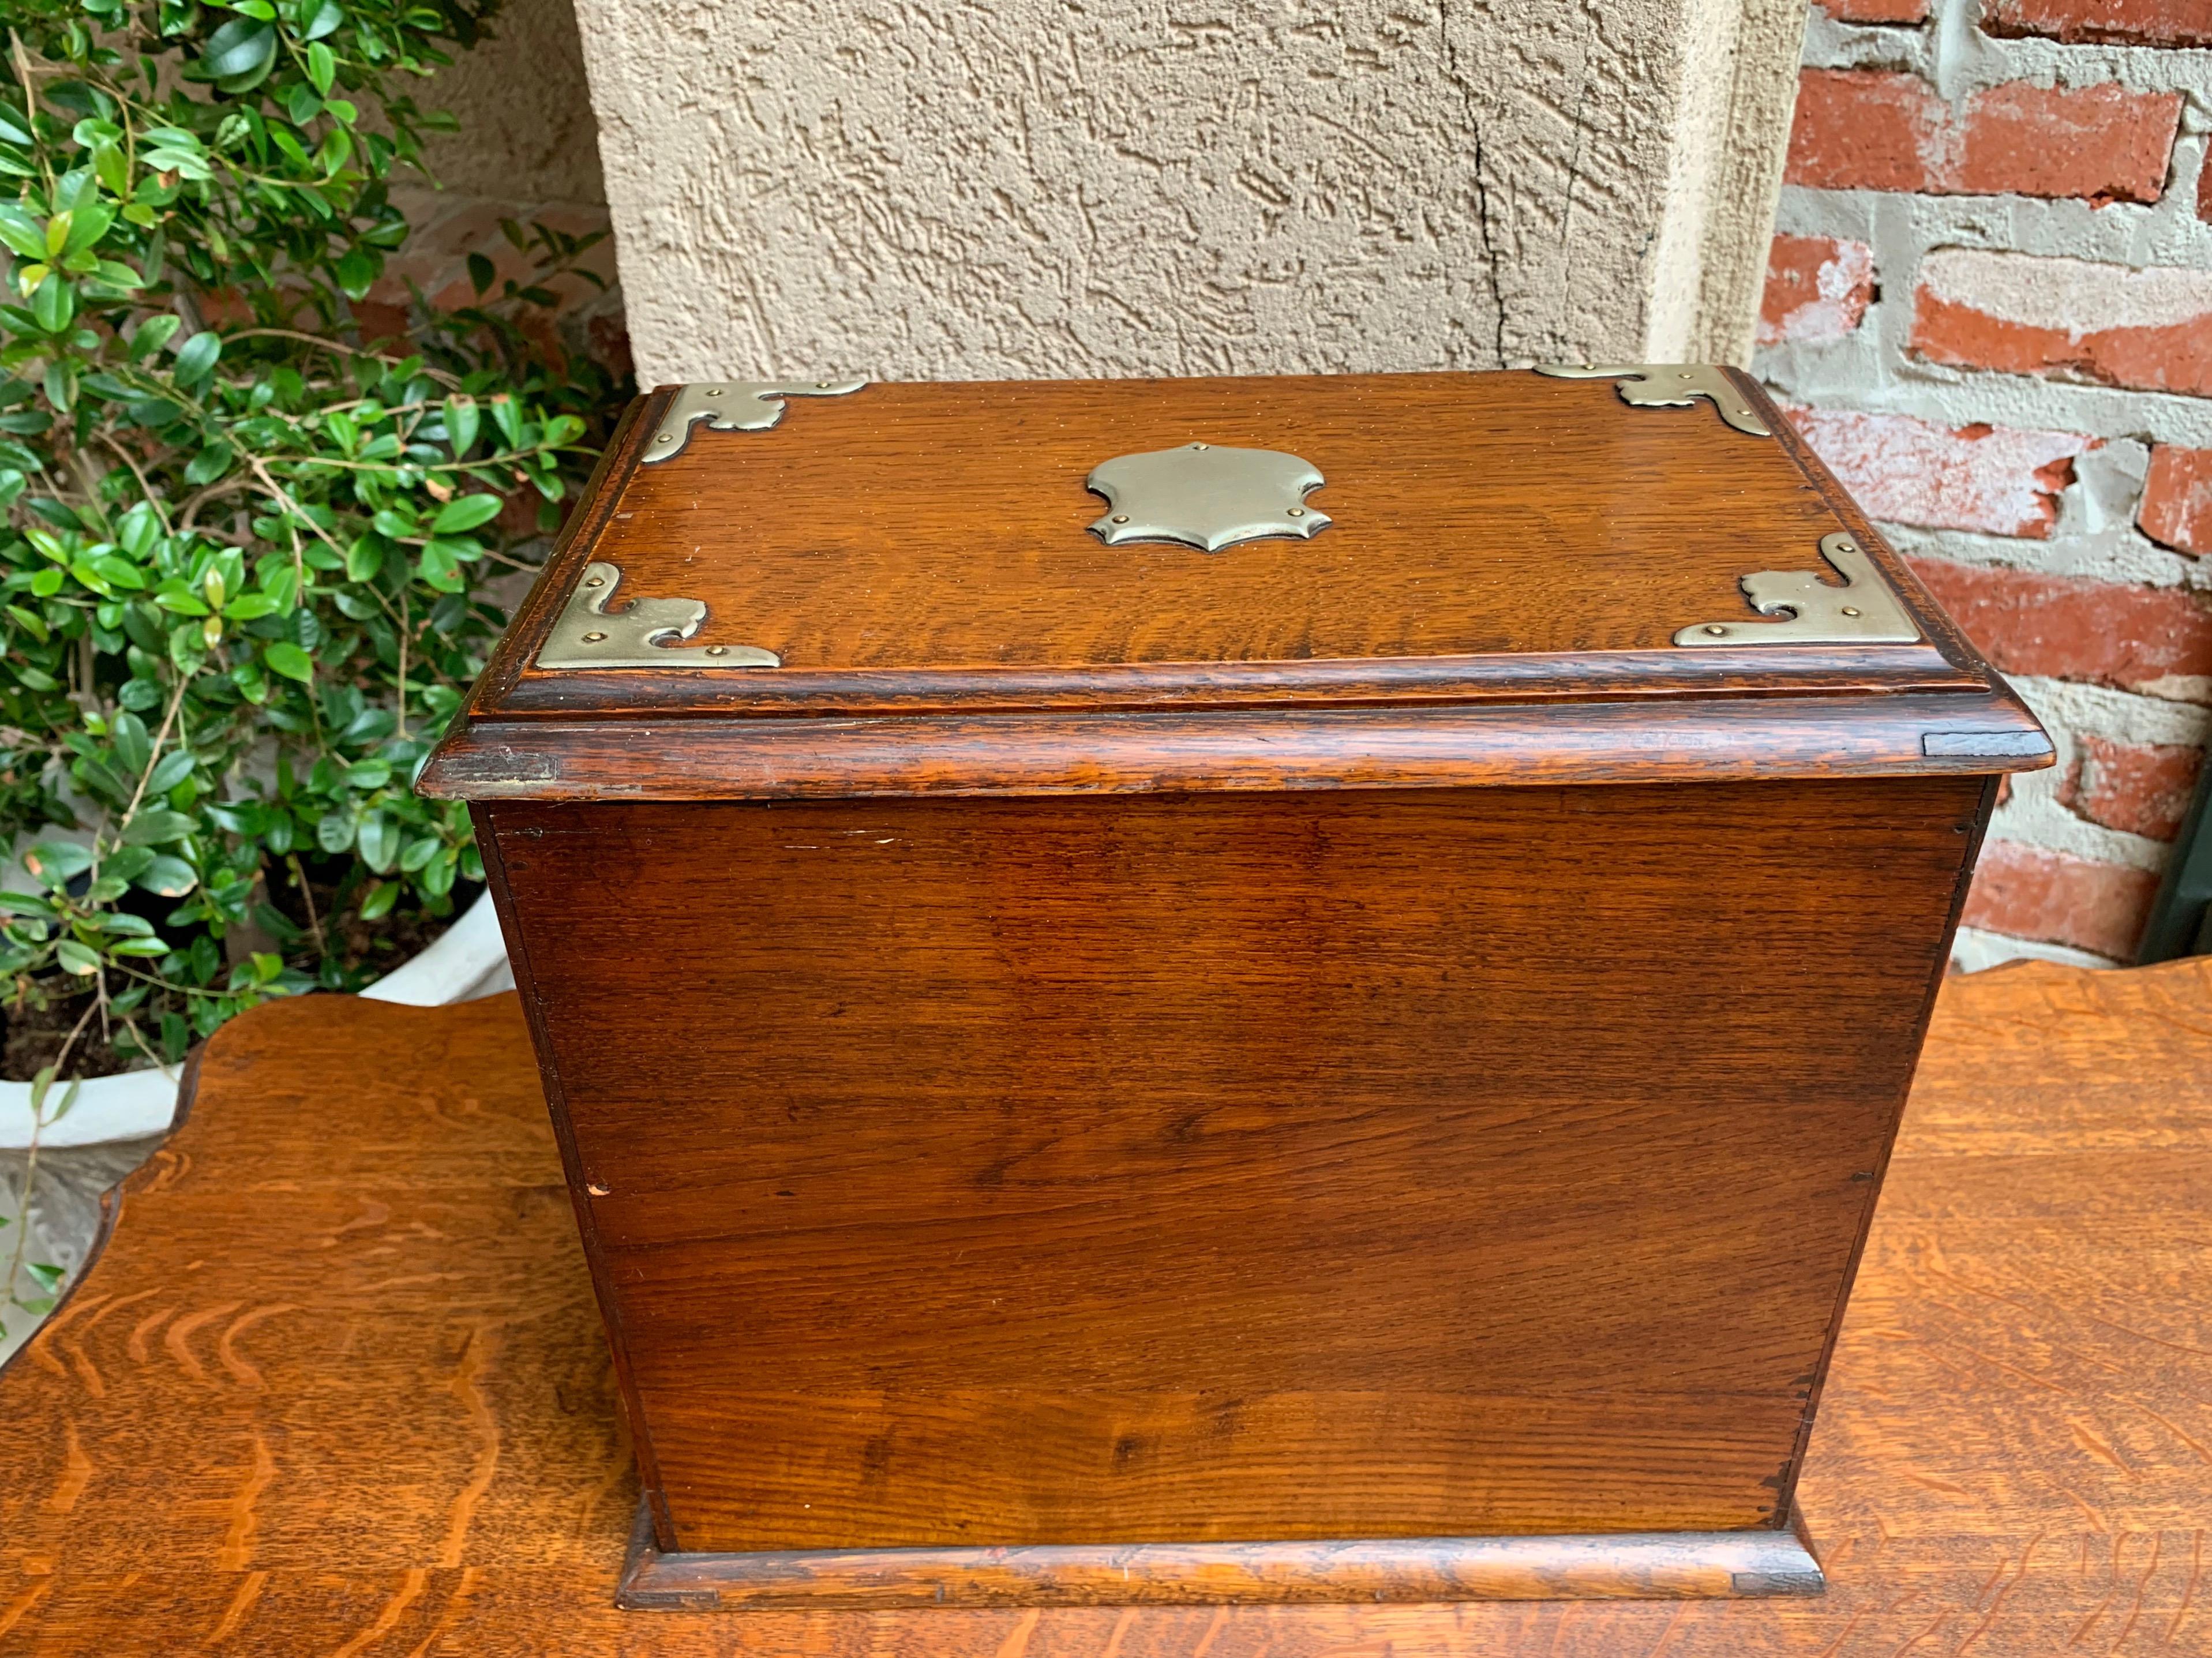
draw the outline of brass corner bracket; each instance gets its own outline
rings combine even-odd
[[[623,577],[618,566],[595,561],[588,564],[537,655],[534,665],[543,670],[677,667],[780,667],[781,657],[774,652],[753,646],[724,645],[684,647],[674,642],[692,638],[708,616],[708,604],[696,599],[635,598],[617,610],[608,605]]]
[[[1729,645],[1913,643],[1923,636],[1855,537],[1850,532],[1834,532],[1820,538],[1821,556],[1845,580],[1842,586],[1827,583],[1815,571],[1762,571],[1741,577],[1739,584],[1753,610],[1763,616],[1784,619],[1760,622],[1712,622],[1681,629],[1672,639],[1676,647],[1709,647]]]
[[[1710,398],[1723,420],[1732,428],[1753,436],[1771,437],[1772,430],[1720,366],[1698,364],[1538,364],[1534,371],[1548,376],[1574,379],[1614,379],[1620,381],[1618,391],[1624,403],[1645,407],[1686,407],[1700,398]]]
[[[651,465],[673,459],[688,446],[691,429],[699,423],[718,431],[763,431],[776,426],[787,410],[782,398],[846,395],[861,389],[868,383],[862,378],[815,381],[701,383],[679,386],[653,438],[647,443],[640,464]]]

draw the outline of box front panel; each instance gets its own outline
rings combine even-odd
[[[1728,1528],[1771,1524],[1905,1085],[1982,796],[1978,778],[1730,786],[762,805],[497,805],[490,812],[522,936],[517,962],[570,1127],[599,1257],[678,1547],[709,1550]]]

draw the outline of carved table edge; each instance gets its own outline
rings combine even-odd
[[[648,1509],[641,1499],[615,1601],[623,1610],[711,1611],[1079,1606],[1433,1602],[1569,1599],[1696,1599],[1821,1595],[1827,1585],[1801,1529],[1405,1538],[1352,1540],[945,1546],[743,1552],[665,1552],[655,1545]]]

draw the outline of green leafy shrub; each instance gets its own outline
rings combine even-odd
[[[520,287],[472,258],[477,302],[443,315],[417,301],[404,341],[363,341],[354,312],[409,230],[388,186],[444,121],[394,90],[478,39],[489,0],[237,0],[222,9],[172,0],[0,0],[12,91],[0,100],[0,239],[9,259],[0,314],[0,821],[38,890],[0,894],[0,988],[14,1012],[61,1007],[76,1020],[63,1049],[102,1039],[122,1063],[178,1059],[191,1040],[264,997],[356,986],[382,969],[370,935],[432,926],[483,873],[464,810],[416,798],[410,782],[502,618],[480,589],[512,557],[512,498],[541,502],[521,537],[542,531],[595,451],[619,388],[598,367],[552,349],[544,311],[592,239],[507,228],[539,275]]]

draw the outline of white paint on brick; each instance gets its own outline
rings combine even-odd
[[[2071,731],[2133,744],[2201,745],[2212,738],[2212,708],[2168,701],[2106,687],[2079,683],[2037,676],[2012,676],[2010,682],[2046,720],[2055,721]]]
[[[1975,530],[2001,536],[2040,536],[2055,489],[2038,478],[2039,470],[2081,455],[2097,441],[2077,434],[1995,427],[1972,436],[1946,424],[1903,416],[1811,409],[1790,411],[1794,424],[1868,513],[1877,519]]]
[[[2212,318],[2212,271],[2169,267],[2134,269],[2121,264],[1986,249],[1943,248],[1931,251],[1920,263],[1919,287],[1933,297],[2029,327],[2063,331],[2075,340],[2105,331],[2185,326]]]
[[[2107,299],[2123,296],[2136,315],[2166,321],[2212,309],[2212,228],[2197,217],[2196,203],[2212,118],[2212,52],[2065,46],[2051,40],[1991,40],[1978,33],[1977,0],[1936,0],[1932,21],[1920,27],[1843,25],[1815,9],[1806,31],[1806,65],[1921,72],[1954,101],[2010,80],[2080,87],[2114,82],[2138,90],[2184,93],[2182,131],[2159,202],[2106,205],[2010,197],[1932,197],[1784,187],[1777,220],[1781,232],[1866,241],[1875,248],[1877,298],[1859,329],[1832,342],[1786,343],[1759,351],[1756,367],[1786,402],[1827,409],[1906,415],[1953,427],[1980,422],[2106,439],[2081,457],[2049,541],[1884,525],[1891,539],[1912,556],[2146,586],[2212,591],[2212,564],[2152,544],[2133,524],[2149,446],[2161,442],[2212,448],[2212,399],[1933,365],[1909,355],[1914,290],[1929,258],[1944,281],[1998,274],[2008,298],[2027,314],[2110,327],[2123,314]],[[2084,733],[2129,743],[2192,744],[2207,740],[2212,683],[2191,675],[2150,688],[2156,696],[2029,677],[2015,679],[2061,749],[2058,766],[2017,778],[1991,833],[2030,846],[2148,871],[2164,864],[2165,844],[2087,823],[2057,799]],[[1962,929],[1958,957],[1980,965],[2017,956],[2104,965],[2084,953]],[[2109,266],[2160,267],[2159,275],[2112,280]]]
[[[1899,550],[1912,556],[1939,557],[1976,567],[2025,570],[2104,581],[2212,591],[2212,573],[2202,562],[2173,553],[2138,535],[2118,530],[2093,537],[2060,535],[2047,541],[1985,535],[1961,531],[1932,531],[1897,524],[1882,524],[1885,535]]]
[[[2038,677],[2020,676],[2010,681],[2051,732],[2058,755],[2053,767],[2014,775],[2008,798],[1994,815],[1989,833],[1992,837],[2069,854],[2091,861],[2126,865],[2155,873],[2162,870],[2169,854],[2169,844],[2094,823],[2075,814],[2058,797],[2080,759],[2079,735],[2083,729],[2118,740],[2140,742],[2160,739],[2125,734],[2130,730],[2158,728],[2152,718],[2110,701],[2087,706],[2072,694],[2086,689]],[[2169,731],[2191,729],[2179,705],[2168,705],[2179,716],[2161,727]],[[2094,716],[2086,726],[2068,716],[2081,710]],[[2154,698],[2130,698],[2130,703],[2159,706]],[[2210,727],[2202,720],[2192,727],[2201,735]]]
[[[2198,99],[2212,83],[2212,51],[2089,44],[2069,46],[2035,36],[2005,40],[1983,35],[1976,26],[1976,0],[1958,3],[1939,0],[1928,25],[1911,27],[1844,23],[1831,18],[1817,6],[1812,8],[1806,34],[1804,62],[1807,67],[1896,70],[1921,74],[1953,100],[2013,80],[2078,88],[2114,82],[2138,91],[2177,91]]]
[[[1962,926],[1955,933],[1950,961],[1960,972],[1979,972],[2021,960],[2040,960],[2068,966],[2100,969],[2116,968],[2122,964],[2111,958],[2063,945],[2035,940],[2026,940]]]
[[[1863,312],[1855,297],[1863,285],[1870,282],[1874,274],[1873,249],[1862,240],[1838,240],[1832,255],[1823,260],[1814,273],[1814,295],[1775,322],[1762,317],[1758,325],[1757,343],[1763,346],[1780,343],[1786,340],[1820,343],[1842,338],[1858,325]]]

